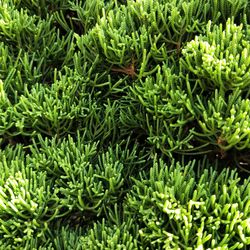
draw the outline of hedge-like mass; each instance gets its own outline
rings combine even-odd
[[[248,249],[250,244],[250,152],[250,0],[190,0],[87,0],[83,1],[55,0],[0,0],[0,243],[0,249],[91,249],[95,250],[176,249]]]

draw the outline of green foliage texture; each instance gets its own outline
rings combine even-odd
[[[220,250],[249,249],[250,243],[250,18],[250,0],[36,0],[0,0],[0,249],[49,250],[135,250],[139,249],[192,250]]]

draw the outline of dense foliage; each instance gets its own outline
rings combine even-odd
[[[244,0],[83,0],[0,0],[0,226],[0,249],[108,249],[112,250],[159,249],[247,249],[250,244],[250,90],[250,0]]]

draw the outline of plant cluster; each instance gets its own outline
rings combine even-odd
[[[190,0],[76,0],[0,0],[0,237],[0,249],[121,249],[212,249],[246,249],[250,244],[250,154],[250,0]]]

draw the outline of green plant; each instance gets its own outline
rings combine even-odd
[[[144,249],[247,249],[249,245],[249,193],[250,135],[249,131],[250,35],[250,0],[179,0],[85,0],[0,0],[0,234],[0,249]]]

